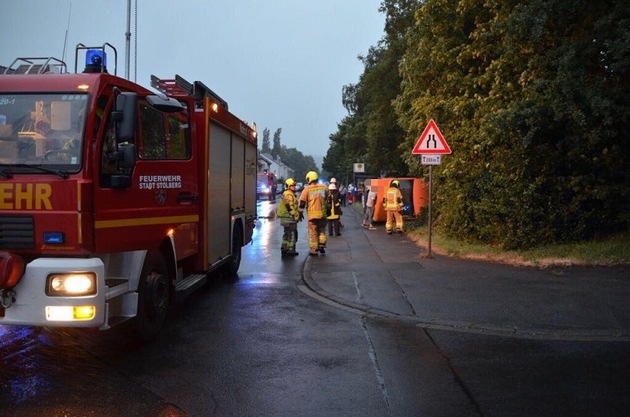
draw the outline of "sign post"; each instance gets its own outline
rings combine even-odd
[[[427,257],[432,258],[431,246],[432,242],[432,165],[441,165],[441,155],[446,154],[451,154],[451,150],[434,120],[431,119],[416,143],[411,154],[420,155],[421,159],[421,165],[429,165],[429,190],[428,213],[428,244]]]
[[[358,188],[358,184],[356,178],[356,174],[359,173],[365,173],[365,164],[363,163],[353,163],[353,182],[354,186]]]

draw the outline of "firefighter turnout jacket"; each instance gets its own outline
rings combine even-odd
[[[402,193],[398,188],[394,187],[389,187],[386,191],[383,200],[383,205],[385,210],[400,211],[403,209],[403,204]]]
[[[283,192],[283,198],[280,202],[276,215],[281,219],[281,223],[283,224],[286,222],[297,222],[299,218],[298,200],[295,194],[292,190],[288,189]]]
[[[307,216],[306,216],[308,220],[319,219],[325,219],[328,214],[328,207],[327,203],[328,195],[328,190],[326,185],[314,183],[311,183],[304,188],[299,199],[299,205],[300,209],[306,208]]]

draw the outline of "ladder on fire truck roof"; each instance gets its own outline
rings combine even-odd
[[[25,58],[16,58],[9,67],[5,68],[3,74],[26,74],[30,75],[37,74],[44,74],[48,73],[57,74],[67,73],[67,67],[65,62],[53,57],[27,57]]]
[[[208,87],[199,81],[196,81],[192,84],[179,75],[175,75],[175,79],[160,79],[154,75],[151,75],[151,86],[161,92],[169,96],[183,96],[181,95],[191,96],[200,99],[206,97],[212,98],[217,101],[225,108],[228,109],[228,103]]]

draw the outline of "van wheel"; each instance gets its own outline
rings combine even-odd
[[[138,339],[145,342],[153,339],[165,323],[168,311],[169,299],[169,283],[167,266],[163,256],[159,251],[154,250],[148,252],[144,262],[140,279],[138,291],[138,308],[137,315],[134,320],[134,331]]]
[[[237,273],[240,266],[242,254],[242,248],[243,236],[242,231],[240,227],[236,226],[233,231],[232,247],[232,251],[230,259],[226,264],[225,270],[228,276],[232,281],[236,281],[238,277]]]

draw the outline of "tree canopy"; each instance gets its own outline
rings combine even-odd
[[[338,131],[330,136],[331,145],[324,161],[324,169],[340,176],[361,158],[372,174],[426,176],[426,170],[411,151],[427,121],[435,119],[453,151],[434,172],[434,208],[439,230],[451,235],[511,248],[524,248],[548,243],[581,240],[627,230],[630,224],[630,48],[630,9],[625,3],[608,0],[593,3],[582,0],[424,0],[384,0],[380,10],[386,14],[385,36],[362,60],[365,69],[358,82],[343,88],[342,100],[349,114],[338,126]]]

